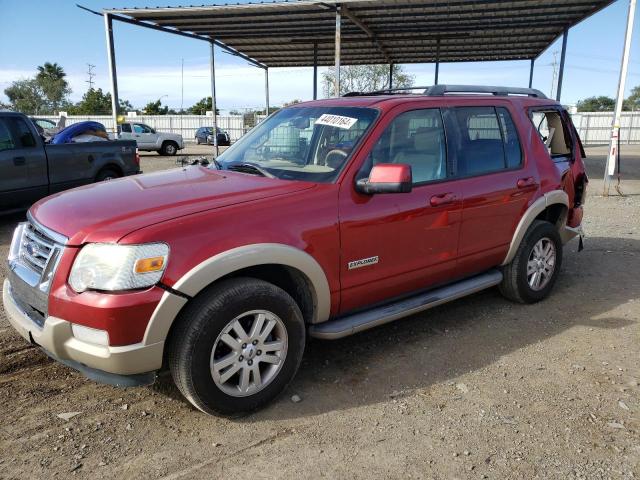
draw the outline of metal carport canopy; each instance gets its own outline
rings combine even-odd
[[[204,6],[110,9],[103,13],[124,17],[141,25],[204,39],[215,39],[218,46],[228,46],[265,67],[329,66],[335,64],[336,13],[341,12],[340,61],[341,65],[526,60],[535,59],[553,42],[571,27],[610,4],[612,0],[570,0],[566,1],[540,0],[461,0],[439,1],[413,0],[376,0],[304,1],[232,4]]]

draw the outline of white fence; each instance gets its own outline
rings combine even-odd
[[[165,132],[180,133],[187,142],[193,142],[196,130],[200,127],[212,127],[212,117],[195,115],[140,115],[135,117],[127,117],[128,120],[147,124],[158,131]],[[582,140],[585,145],[607,144],[609,141],[613,116],[613,112],[580,112],[572,115],[573,121]],[[265,117],[256,115],[253,119],[238,114],[238,116],[217,116],[218,126],[229,133],[233,143]],[[640,144],[640,112],[623,112],[621,122],[621,144]],[[113,121],[112,116],[71,116],[67,118],[67,125],[88,120],[100,122],[110,131],[113,127]],[[45,116],[36,116],[36,118],[45,118],[56,122],[58,117]]]
[[[613,119],[613,112],[580,112],[572,115],[572,118],[583,144],[587,145],[602,144],[609,144]],[[640,144],[640,112],[623,112],[621,117],[620,140],[620,144]]]
[[[201,127],[211,127],[213,123],[213,117],[201,115],[139,115],[134,117],[127,117],[127,121],[140,122],[152,127],[159,132],[177,133],[181,134],[186,142],[195,142],[195,131]],[[247,122],[244,116],[240,115],[234,116],[220,116],[216,117],[218,127],[227,132],[234,143],[265,116],[256,115],[252,122]],[[68,116],[66,122],[66,126],[83,121],[95,121],[103,124],[109,132],[113,130],[113,118],[109,115],[98,115],[96,116]],[[42,118],[57,122],[59,117],[47,116],[34,116],[34,118]]]

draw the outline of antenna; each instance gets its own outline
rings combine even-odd
[[[89,84],[89,90],[93,89],[94,80],[93,80],[96,75],[97,74],[93,73],[93,69],[95,68],[95,65],[88,63],[87,62],[88,70],[87,74],[89,79],[84,82]]]

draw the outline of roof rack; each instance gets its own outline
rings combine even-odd
[[[408,94],[413,90],[421,90],[423,91],[415,94],[430,96],[443,96],[447,94],[488,94],[496,96],[507,96],[511,95],[526,96],[537,98],[546,99],[546,95],[537,89],[512,87],[492,86],[454,85],[446,85],[440,84],[431,86],[415,86],[389,89],[385,89],[369,92],[349,92],[342,96],[346,97],[386,95],[391,94]]]
[[[489,94],[497,96],[501,96],[518,95],[546,99],[546,95],[537,89],[512,87],[492,86],[455,85],[448,85],[434,85],[428,88],[423,93],[428,96],[443,96],[449,93]]]
[[[406,94],[413,90],[421,90],[421,92],[415,94],[423,95],[431,86],[411,86],[407,87],[386,89],[377,90],[369,92],[349,92],[343,95],[343,97],[366,96],[384,95],[391,94]]]

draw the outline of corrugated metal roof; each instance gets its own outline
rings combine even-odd
[[[203,6],[114,9],[104,11],[146,24],[217,40],[269,67],[311,66],[314,61],[314,46],[317,45],[318,66],[334,65],[335,10],[338,5],[342,6],[341,49],[342,65],[396,63],[400,64],[444,62],[514,60],[532,59],[540,55],[563,31],[610,4],[612,0],[572,0],[562,1],[540,0],[448,0],[375,0],[315,1],[304,0],[287,2],[230,4]]]

